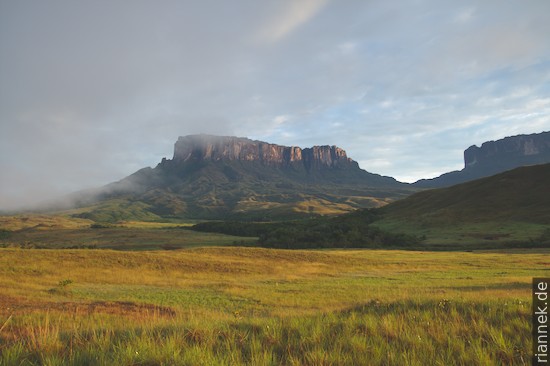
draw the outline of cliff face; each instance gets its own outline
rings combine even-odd
[[[473,146],[469,147],[464,153],[465,170],[480,165],[500,165],[515,167],[519,162],[524,161],[528,164],[533,164],[550,162],[550,132],[544,132],[539,134],[521,135],[510,137],[495,141],[484,142],[481,147]]]
[[[536,134],[511,136],[500,140],[485,142],[479,147],[474,145],[464,151],[464,166],[463,170],[446,173],[436,178],[419,180],[413,184],[416,186],[426,188],[433,188],[449,186],[493,175],[523,166],[550,163],[550,132],[543,132]]]
[[[175,144],[173,163],[180,163],[190,161],[241,161],[258,162],[265,166],[282,167],[303,165],[307,170],[314,169],[341,167],[357,166],[356,162],[349,158],[344,150],[335,146],[316,146],[309,148],[289,147],[252,140],[245,138],[222,136],[200,135],[189,135],[191,136],[180,137]]]

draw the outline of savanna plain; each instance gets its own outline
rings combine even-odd
[[[94,228],[84,221],[51,222],[41,217],[42,224],[10,228],[22,235],[13,237],[5,230],[0,251],[0,365],[529,365],[531,349],[531,282],[533,277],[550,277],[550,249],[521,249],[466,251],[341,250],[284,250],[240,246],[249,239],[195,232],[164,224],[129,223],[123,227]],[[168,247],[158,244],[159,238],[170,239]],[[16,240],[26,241],[26,245],[11,245]]]

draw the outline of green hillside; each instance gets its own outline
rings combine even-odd
[[[103,222],[117,222],[123,220],[154,221],[170,219],[223,219],[260,221],[292,219],[323,215],[338,215],[354,211],[360,208],[378,207],[408,195],[417,189],[389,178],[370,173],[355,167],[314,171],[310,172],[292,167],[277,168],[253,162],[231,161],[202,161],[177,164],[162,163],[154,169],[146,168],[120,181],[99,189],[75,196],[76,206],[81,208],[73,212],[73,216]]]
[[[498,220],[522,221],[545,224],[550,224],[550,164],[539,165],[519,168],[490,177],[446,188],[423,191],[393,203],[381,209],[387,218],[404,219],[435,225],[469,222],[491,221]]]
[[[530,242],[537,246],[546,245],[550,228],[550,164],[544,164],[519,168],[490,177],[446,188],[422,191],[379,209],[384,219],[377,222],[376,226],[388,230],[396,230],[426,237],[425,243],[444,246],[455,244],[465,245],[478,244],[489,246]]]

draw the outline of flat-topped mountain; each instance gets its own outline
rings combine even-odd
[[[394,179],[365,171],[340,148],[335,146],[317,146],[306,148],[283,146],[239,137],[202,135],[192,135],[179,138],[175,144],[173,159],[164,159],[154,168],[145,168],[119,181],[78,197],[78,206],[91,206],[77,213],[79,217],[86,217],[101,221],[117,221],[131,218],[148,219],[157,219],[161,217],[202,218],[234,218],[259,220],[317,214],[340,214],[359,208],[380,206],[411,193],[411,187]]]
[[[164,159],[155,169],[168,174],[174,174],[180,177],[190,177],[198,169],[204,173],[204,168],[216,167],[221,169],[222,175],[218,179],[231,181],[238,180],[246,181],[249,174],[261,181],[273,182],[278,180],[308,183],[336,183],[360,185],[366,187],[387,187],[402,188],[407,186],[397,181],[393,178],[367,172],[359,168],[358,163],[348,157],[344,150],[336,146],[315,146],[311,148],[290,147],[263,142],[240,137],[206,135],[202,134],[180,137],[175,144],[173,159]]]
[[[255,161],[267,166],[284,167],[294,166],[298,168],[302,165],[307,170],[314,168],[352,166],[357,169],[357,163],[348,157],[343,149],[335,146],[317,146],[303,149],[294,146],[290,147],[252,140],[245,138],[223,136],[201,135],[189,135],[191,136],[180,137],[175,144],[173,162],[178,163],[190,161]]]
[[[464,151],[464,168],[459,171],[453,171],[432,179],[422,179],[413,184],[418,187],[429,188],[445,187],[485,177],[523,166],[550,163],[550,132],[544,132],[536,134],[511,136],[500,140],[485,142],[480,147],[473,145]]]

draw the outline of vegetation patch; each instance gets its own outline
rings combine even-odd
[[[378,211],[365,209],[357,211],[347,215],[334,217],[322,217],[310,219],[272,223],[226,222],[206,222],[195,225],[190,229],[198,231],[222,233],[232,235],[259,237],[257,245],[264,247],[290,249],[325,248],[382,248],[386,247],[415,248],[421,243],[421,238],[411,235],[382,230],[369,224],[379,219]]]

